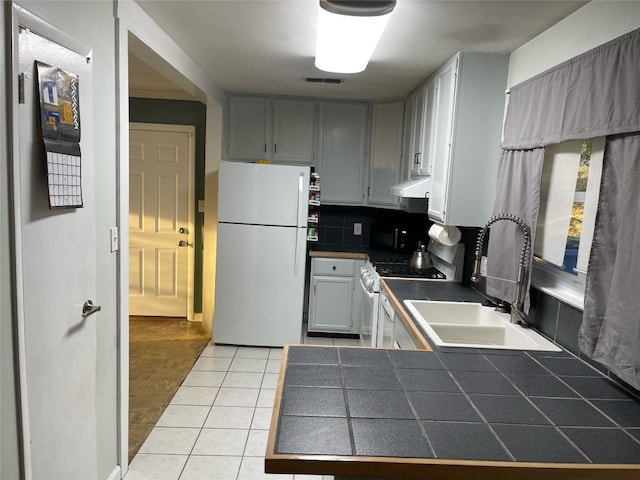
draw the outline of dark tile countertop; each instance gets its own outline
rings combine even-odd
[[[640,478],[640,399],[569,353],[468,349],[439,349],[428,351],[334,347],[286,346],[266,458],[266,472],[271,473],[307,473],[354,477],[368,475],[395,478],[452,479],[469,478],[562,480],[572,478],[631,480]],[[438,284],[439,300],[462,300],[467,293],[454,287]],[[399,299],[418,298],[411,281],[400,285],[387,281]],[[432,291],[426,299],[436,299]]]

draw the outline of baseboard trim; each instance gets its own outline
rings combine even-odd
[[[116,465],[111,473],[107,478],[106,480],[121,480],[122,478],[120,465]]]

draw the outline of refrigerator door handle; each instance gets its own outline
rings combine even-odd
[[[298,199],[297,212],[298,216],[297,221],[297,227],[301,228],[306,226],[306,219],[303,214],[304,207],[306,204],[306,194],[304,190],[304,172],[300,172],[298,182]]]
[[[306,226],[306,218],[303,218],[303,207],[306,203],[306,193],[304,190],[304,172],[300,172],[298,180],[298,196],[297,215],[296,242],[294,257],[294,271],[293,269],[294,276],[298,276],[300,248],[300,236],[302,231]]]
[[[300,228],[296,228],[296,240],[294,255],[294,260],[293,273],[297,278],[299,269],[298,267],[299,261],[300,249],[299,245],[300,241],[299,237],[301,233],[302,229]]]

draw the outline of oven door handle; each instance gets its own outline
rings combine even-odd
[[[360,276],[359,280],[361,291],[366,295],[368,300],[372,300],[374,298],[374,294],[367,289],[363,282],[363,278],[361,277]]]

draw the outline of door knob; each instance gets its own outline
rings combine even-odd
[[[93,301],[89,299],[84,303],[82,311],[82,317],[85,318],[101,310],[101,306],[93,304]]]
[[[182,234],[188,234],[188,230],[186,228],[182,227],[179,228],[179,233]]]

